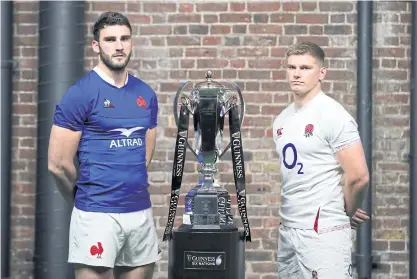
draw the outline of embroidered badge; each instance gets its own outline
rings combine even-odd
[[[314,127],[312,124],[308,124],[307,126],[306,124],[304,135],[305,137],[309,137],[313,135]]]
[[[146,109],[147,109],[147,104],[143,97],[141,96],[139,96],[136,100],[136,102],[138,106],[143,108]]]
[[[101,242],[97,242],[97,247],[96,245],[92,245],[90,248],[90,254],[93,256],[97,255],[97,258],[100,259],[101,259],[101,256],[104,251],[104,249]]]
[[[105,98],[104,101],[104,108],[114,108],[114,106],[115,105],[111,104],[110,100],[109,100]]]

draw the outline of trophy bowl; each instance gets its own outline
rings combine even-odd
[[[232,103],[236,105],[239,109],[239,125],[241,126],[243,122],[246,108],[243,96],[239,87],[235,82],[226,82],[221,83],[213,80],[213,74],[210,70],[206,72],[206,81],[199,82],[190,88],[191,81],[183,81],[175,95],[173,103],[173,110],[175,123],[178,128],[179,122],[179,115],[178,111],[180,107],[186,105],[194,117],[198,117],[194,114],[196,111],[196,104],[198,104],[199,98],[199,88],[209,88],[218,90],[218,97],[219,105],[225,109],[224,114],[225,116],[228,108],[229,110]],[[187,146],[193,154],[194,156],[198,157],[198,149],[200,141],[199,133],[195,135],[195,145],[193,149],[187,142]],[[219,160],[230,147],[230,141],[219,155]],[[194,126],[194,131],[198,130],[196,126]],[[198,119],[193,120],[197,121]]]

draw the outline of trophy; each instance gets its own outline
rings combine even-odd
[[[178,128],[173,162],[171,196],[167,224],[164,234],[163,240],[169,240],[169,279],[190,278],[209,279],[218,278],[239,279],[244,277],[244,243],[251,240],[250,230],[246,207],[245,172],[243,151],[240,128],[243,121],[245,106],[242,94],[236,83],[221,83],[213,80],[211,71],[207,71],[206,80],[196,84],[190,89],[185,88],[191,83],[187,81],[181,84],[174,99],[174,114],[175,122]],[[243,231],[239,230],[234,222],[233,215],[231,211],[231,198],[226,189],[222,188],[215,178],[218,171],[216,164],[230,147],[231,151],[234,179],[236,188],[237,204],[243,227]],[[183,216],[183,223],[177,230],[173,229],[181,185],[187,148],[198,158],[198,182],[196,186],[188,191],[185,200],[185,212]],[[223,149],[224,121],[228,115],[230,141]],[[194,133],[194,148],[189,144],[188,139],[190,118],[192,114]]]

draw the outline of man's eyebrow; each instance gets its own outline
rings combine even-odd
[[[300,69],[301,67],[305,67],[309,68],[313,67],[313,65],[303,64],[299,65]],[[287,64],[287,67],[296,67],[296,65],[292,64]]]
[[[116,39],[116,36],[106,36],[103,38],[108,40],[109,39]],[[130,35],[122,35],[121,38],[129,38],[132,36]]]

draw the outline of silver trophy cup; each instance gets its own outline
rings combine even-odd
[[[176,142],[172,174],[171,197],[167,224],[164,234],[164,240],[171,240],[169,246],[168,279],[190,278],[211,279],[245,279],[245,241],[251,241],[251,237],[246,207],[245,172],[241,133],[240,129],[243,121],[245,106],[241,92],[236,83],[222,83],[212,80],[212,71],[207,71],[206,80],[196,84],[190,88],[190,82],[186,81],[180,87],[174,99],[174,117],[178,130]],[[173,230],[175,217],[183,175],[186,152],[188,148],[197,159],[199,180],[196,186],[192,188],[187,192],[185,200],[185,212],[182,223],[177,230]],[[227,190],[220,186],[216,179],[218,172],[217,163],[230,148],[231,154],[238,209],[242,221],[243,231],[239,230],[234,222],[231,210],[231,199]],[[194,129],[194,137],[190,142],[188,138],[190,121]],[[223,144],[223,134],[229,134],[230,140],[229,144]],[[230,125],[224,125],[227,119]]]
[[[192,148],[187,139],[186,145],[198,160],[198,167],[199,181],[197,186],[188,191],[185,201],[185,213],[183,216],[183,225],[192,226],[193,230],[218,229],[235,228],[231,211],[231,201],[229,193],[217,183],[215,177],[218,173],[217,163],[231,146],[232,140],[224,147],[223,140],[225,119],[231,109],[234,109],[238,123],[234,124],[238,126],[239,132],[244,116],[245,106],[242,94],[237,84],[233,83],[223,83],[217,82],[212,79],[212,71],[206,72],[206,80],[196,84],[190,89],[186,87],[190,82],[184,82],[178,90],[174,100],[174,116],[177,127],[181,126],[181,117],[179,117],[178,109],[183,112],[186,110],[193,116],[194,138],[194,145]],[[243,158],[243,153],[238,155]]]

